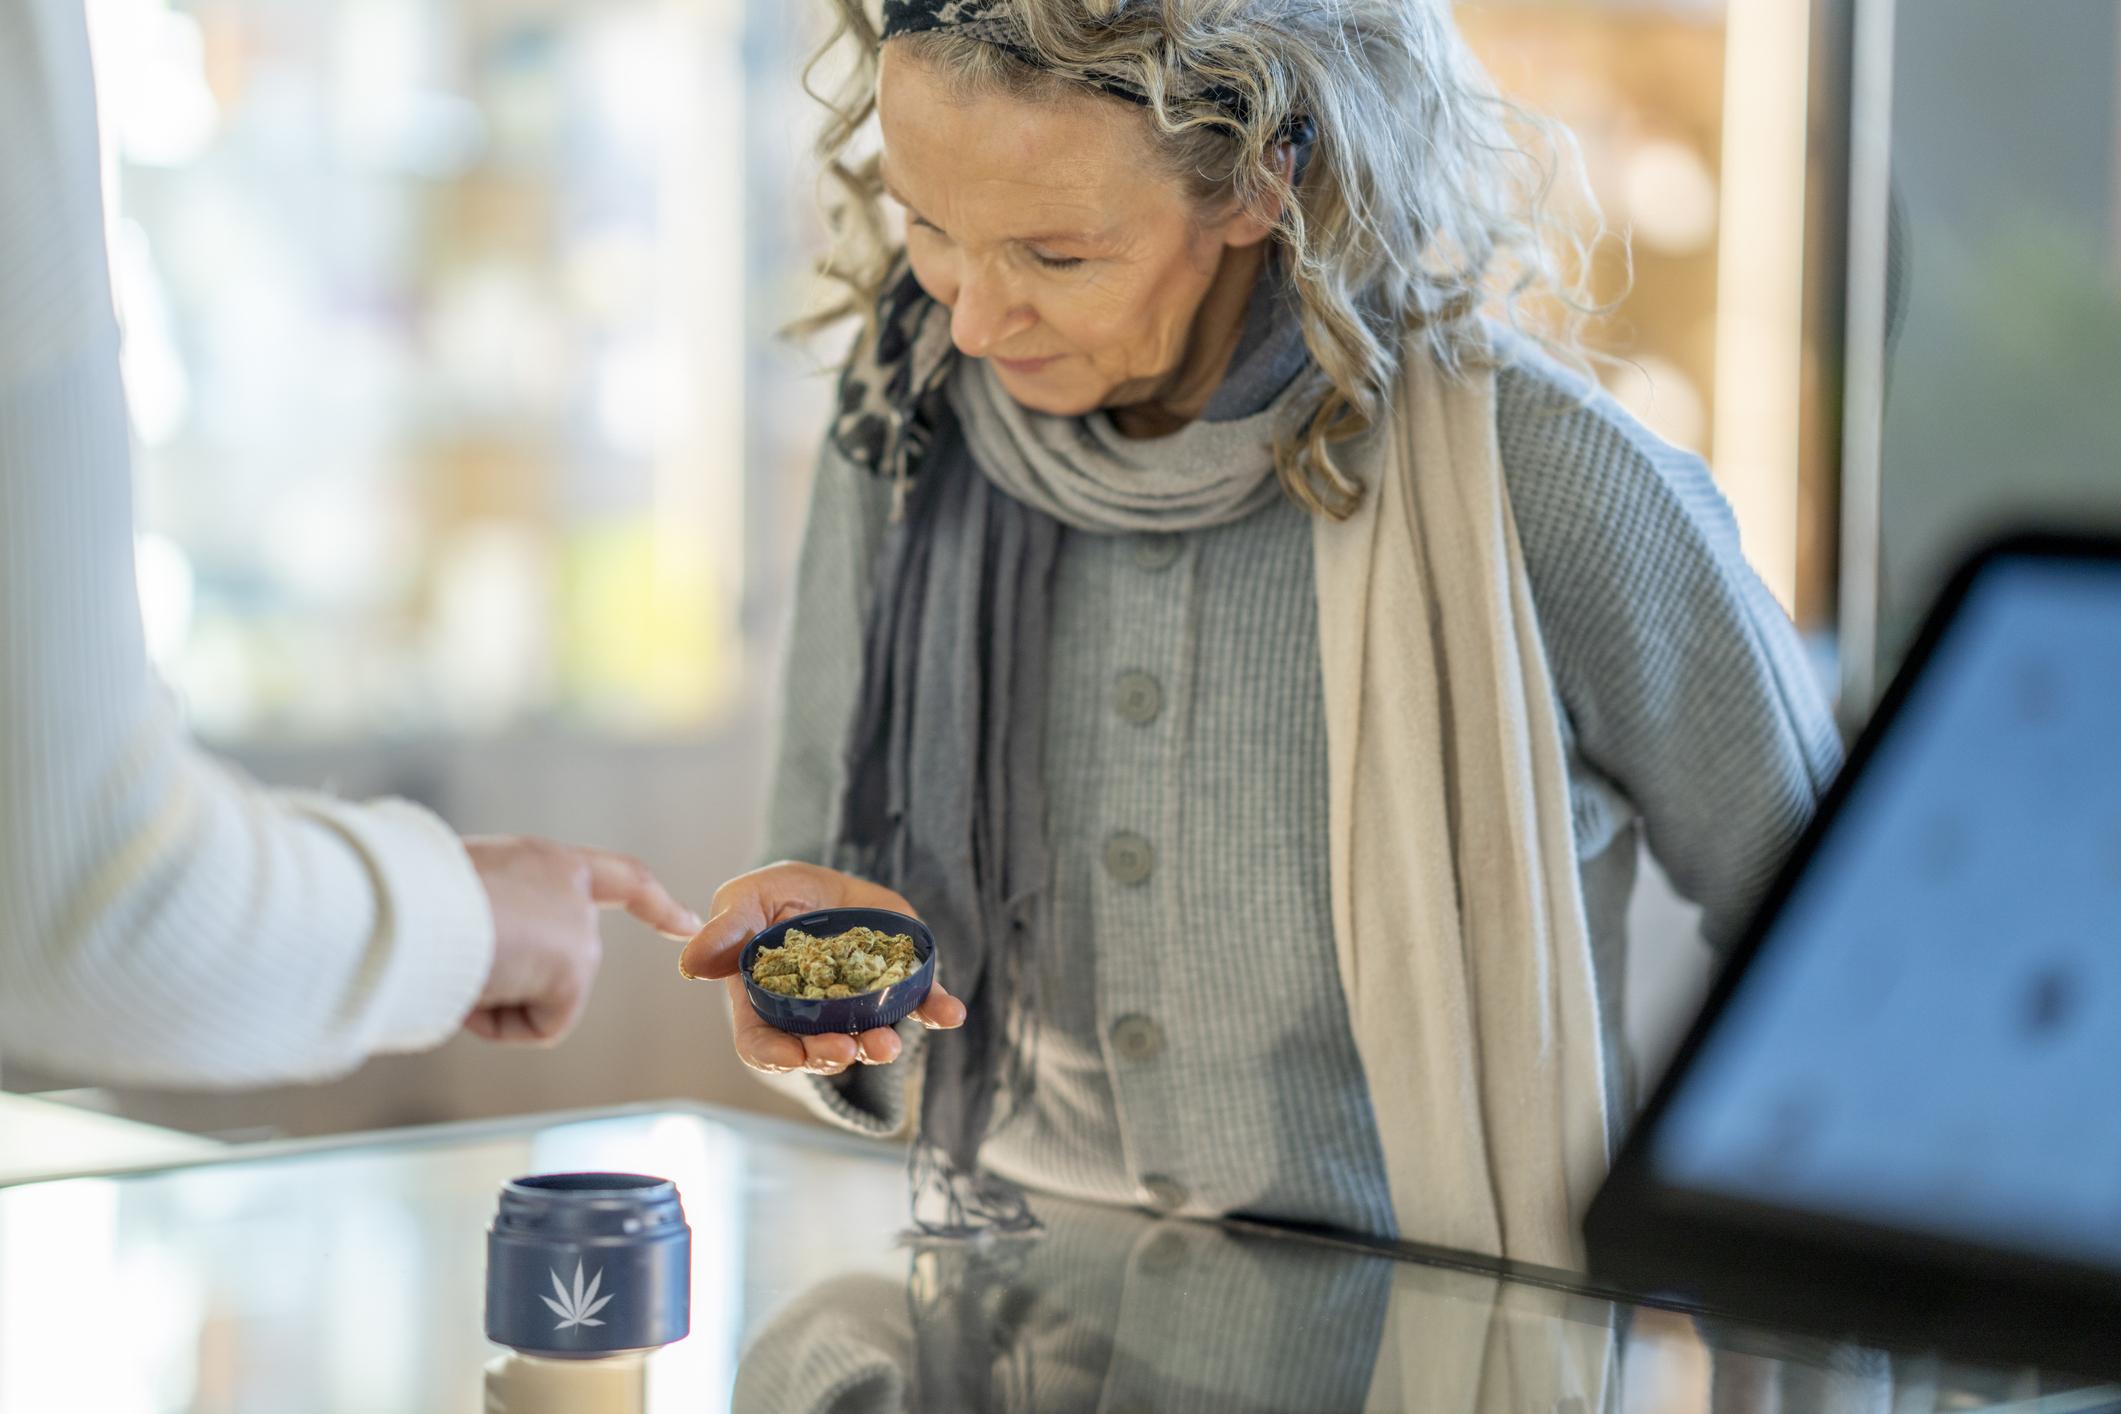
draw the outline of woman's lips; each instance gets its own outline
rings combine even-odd
[[[1012,359],[993,356],[992,361],[1005,372],[1020,376],[1029,376],[1039,373],[1057,361],[1058,355],[1032,359]]]

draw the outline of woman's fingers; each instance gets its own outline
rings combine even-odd
[[[893,1029],[876,1028],[855,1036],[835,1034],[802,1037],[778,1030],[758,1016],[738,977],[729,977],[725,984],[730,1000],[738,1058],[749,1067],[766,1073],[784,1073],[799,1070],[820,1074],[837,1074],[856,1064],[884,1065],[896,1061],[903,1052],[903,1041]],[[963,1008],[953,999],[945,998],[956,1010],[956,1019],[928,1025],[956,1025],[962,1022]]]
[[[855,1037],[843,1033],[801,1037],[806,1053],[805,1069],[818,1074],[836,1074],[855,1064],[857,1057],[857,1045]]]
[[[954,1029],[963,1025],[967,1015],[965,1005],[938,984],[933,985],[927,997],[914,1014],[916,1020],[927,1029]]]
[[[688,979],[733,977],[744,945],[772,921],[775,894],[786,892],[766,876],[784,872],[789,866],[770,866],[727,881],[715,892],[709,919],[685,947],[680,957],[680,970]]]
[[[808,1058],[801,1039],[770,1026],[759,1017],[743,987],[741,979],[732,976],[727,979],[726,988],[730,1001],[735,1047],[740,1060],[751,1068],[769,1073],[783,1073],[803,1068]]]
[[[840,1034],[800,1037],[775,1028],[757,1015],[738,977],[731,976],[725,984],[730,999],[737,1054],[745,1065],[771,1074],[800,1070],[821,1074],[836,1074],[857,1063],[859,1057],[857,1037]]]
[[[716,891],[707,923],[689,940],[680,957],[680,971],[689,978],[722,978],[735,974],[742,949],[752,936],[781,918],[829,905],[829,880],[840,876],[809,866],[783,864],[752,871],[728,881]]]
[[[744,900],[716,910],[697,933],[687,943],[680,956],[680,971],[688,980],[734,978],[744,945],[766,925],[752,901]]]
[[[857,1038],[857,1061],[862,1064],[879,1065],[888,1064],[896,1060],[902,1051],[902,1042],[894,1030],[887,1028],[878,1028],[861,1033]]]

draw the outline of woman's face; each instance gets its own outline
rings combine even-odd
[[[1001,95],[962,99],[939,73],[887,43],[881,63],[879,105],[886,190],[905,208],[911,265],[924,290],[950,310],[953,342],[965,356],[990,359],[1007,393],[1029,409],[1063,416],[1150,401],[1182,369],[1194,320],[1228,250],[1255,245],[1269,233],[1266,225],[1239,212],[1203,213],[1190,193],[1156,166],[1142,113],[1089,94],[1037,102]]]

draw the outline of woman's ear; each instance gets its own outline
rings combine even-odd
[[[1271,235],[1281,215],[1281,205],[1277,200],[1260,212],[1240,210],[1234,214],[1225,230],[1225,243],[1232,247],[1243,247],[1255,244]],[[1295,146],[1288,142],[1280,142],[1271,150],[1270,161],[1279,167],[1283,182],[1293,184],[1295,165]]]

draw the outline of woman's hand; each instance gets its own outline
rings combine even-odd
[[[813,910],[844,907],[875,908],[913,914],[910,904],[894,891],[843,873],[808,864],[780,862],[724,883],[715,895],[709,920],[685,947],[679,967],[688,978],[724,979],[730,1001],[738,1056],[748,1067],[771,1074],[802,1070],[825,1075],[837,1074],[854,1063],[885,1065],[900,1056],[901,1040],[894,1030],[880,1027],[856,1036],[838,1034],[799,1037],[770,1026],[753,1009],[739,972],[740,953],[753,936],[776,922]],[[937,982],[913,1017],[929,1029],[951,1029],[963,1024],[966,1008]]]

